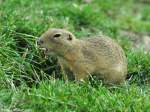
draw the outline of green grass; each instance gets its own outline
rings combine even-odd
[[[129,31],[141,35],[148,35],[150,31],[150,4],[145,4],[135,0],[94,0],[89,4],[84,2],[84,0],[2,0],[0,3],[0,111],[5,112],[10,111],[16,111],[18,110],[28,112],[47,112],[51,111],[62,112],[68,112],[72,111],[83,112],[119,111],[123,112],[125,111],[146,112],[150,111],[150,53],[146,53],[142,48],[134,49],[133,48],[129,39],[120,35],[120,31]],[[96,82],[94,84],[86,83],[81,84],[72,82],[65,82],[60,79],[55,79],[50,76],[55,75],[60,77],[60,72],[59,67],[56,63],[57,59],[54,57],[45,58],[42,52],[36,47],[35,42],[36,40],[43,32],[52,27],[68,29],[75,34],[78,38],[96,35],[102,32],[114,39],[123,47],[128,58],[128,73],[133,76],[131,80],[127,80],[123,85],[111,88]]]

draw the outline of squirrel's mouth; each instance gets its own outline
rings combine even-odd
[[[46,55],[54,51],[52,50],[54,49],[47,48],[40,48],[44,53]]]
[[[39,48],[45,53],[43,54],[47,54],[49,50],[47,49],[49,48]]]

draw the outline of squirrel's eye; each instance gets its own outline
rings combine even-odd
[[[54,37],[60,37],[62,35],[60,34],[56,34],[52,37],[56,38]]]

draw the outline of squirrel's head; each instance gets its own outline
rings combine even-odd
[[[37,40],[37,44],[42,48],[45,48],[47,52],[50,51],[48,52],[58,53],[62,53],[66,50],[72,47],[73,44],[76,39],[74,35],[68,31],[63,29],[49,29],[49,30],[42,34],[40,38]]]

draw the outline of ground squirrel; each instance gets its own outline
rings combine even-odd
[[[91,38],[88,38],[78,39],[70,32],[66,30],[62,29],[49,29],[49,30],[42,34],[42,36],[38,39],[37,43],[40,47],[45,48],[47,53],[51,53],[55,54],[58,58],[58,62],[59,62],[63,71],[68,75],[67,72],[68,70],[72,72],[75,76],[75,80],[83,80],[87,79],[88,76],[92,76],[94,73],[99,78],[104,80],[105,83],[118,84],[119,84],[125,80],[127,73],[127,62],[125,54],[121,47],[115,42],[112,39],[105,36],[99,36]]]

